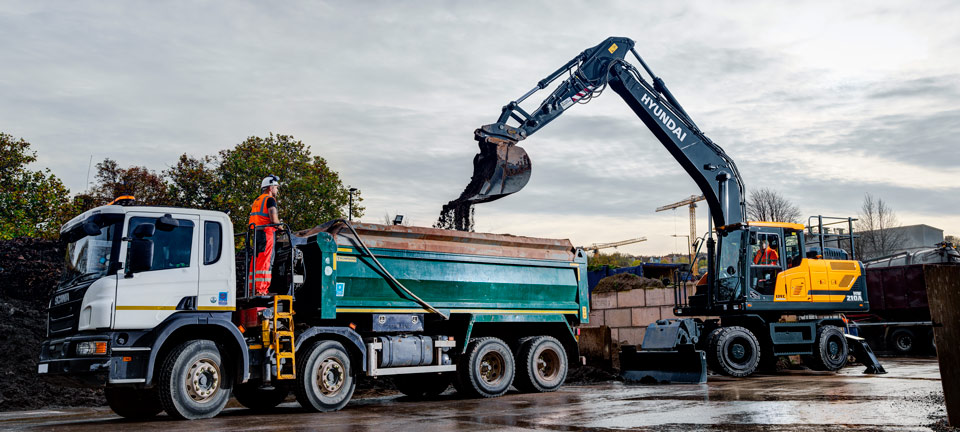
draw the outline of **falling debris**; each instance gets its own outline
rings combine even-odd
[[[434,227],[444,229],[454,229],[462,231],[474,231],[474,212],[473,205],[493,201],[516,192],[523,188],[528,181],[531,174],[531,162],[524,149],[516,145],[516,141],[492,135],[485,131],[489,125],[475,131],[475,135],[480,151],[473,159],[474,170],[470,181],[459,197],[443,206],[440,216]]]

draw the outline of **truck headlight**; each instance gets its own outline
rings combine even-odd
[[[85,342],[78,342],[76,349],[77,355],[85,356],[88,355],[105,355],[107,352],[107,341],[87,341]]]

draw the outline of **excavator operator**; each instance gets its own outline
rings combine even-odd
[[[255,235],[255,242],[257,246],[257,250],[248,271],[248,278],[256,295],[261,296],[268,294],[272,277],[275,237],[277,229],[275,225],[281,223],[278,213],[277,200],[279,193],[279,178],[273,174],[262,179],[261,186],[261,195],[253,202],[248,224],[256,226]]]
[[[769,247],[769,244],[767,240],[762,240],[760,248],[755,255],[754,260],[754,264],[759,265],[777,265],[779,258],[777,251]]]

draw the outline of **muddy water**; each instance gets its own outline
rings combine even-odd
[[[105,409],[74,409],[0,413],[0,428],[44,430],[55,426],[60,430],[100,431],[118,428],[144,431],[183,428],[208,431],[231,430],[315,430],[334,431],[432,430],[617,430],[630,429],[653,430],[773,430],[796,431],[851,430],[930,430],[925,426],[943,414],[942,399],[929,396],[941,392],[938,365],[934,359],[910,360],[883,359],[888,375],[860,375],[861,367],[846,368],[839,374],[791,371],[742,379],[710,376],[708,384],[651,386],[612,383],[584,386],[565,386],[555,393],[539,394],[511,393],[503,397],[483,400],[459,399],[452,390],[432,401],[413,401],[399,395],[372,397],[352,401],[343,411],[320,414],[303,413],[295,402],[285,404],[272,414],[253,414],[241,408],[228,409],[217,418],[186,423],[169,421],[164,415],[145,423],[124,422]]]

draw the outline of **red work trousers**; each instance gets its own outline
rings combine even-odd
[[[255,253],[255,257],[248,273],[248,280],[251,285],[247,288],[252,288],[256,295],[263,296],[268,294],[272,277],[272,269],[274,254],[274,248],[276,227],[267,227],[262,229],[266,239],[261,252]],[[257,249],[260,249],[261,245],[257,244]]]

